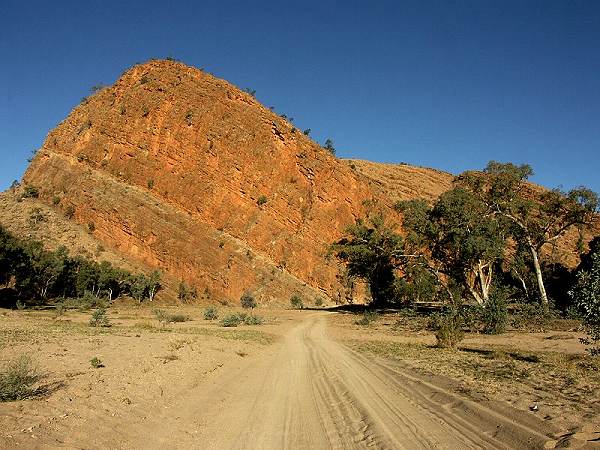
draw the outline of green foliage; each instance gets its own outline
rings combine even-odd
[[[257,316],[249,314],[244,319],[244,324],[247,325],[261,325],[264,323],[264,319],[260,316]]]
[[[193,123],[193,119],[194,115],[192,110],[188,110],[185,116],[186,122],[190,127]]]
[[[504,253],[507,232],[502,223],[498,222],[493,215],[488,215],[486,204],[468,190],[461,187],[456,187],[441,195],[431,208],[424,200],[415,200],[400,202],[395,206],[404,216],[404,226],[408,232],[407,243],[410,249],[406,252],[422,255],[415,262],[428,269],[430,273],[444,274],[447,280],[452,280],[480,304],[485,304],[488,300],[488,294],[495,266]],[[436,281],[441,282],[444,278],[437,276]],[[433,278],[422,280],[433,282]]]
[[[220,326],[225,327],[236,327],[242,324],[249,325],[261,325],[264,323],[264,319],[260,316],[250,314],[242,313],[228,315],[222,318],[220,322]]]
[[[335,156],[336,152],[336,150],[331,139],[326,139],[325,143],[324,144],[324,148],[328,151],[333,155]]]
[[[239,315],[233,314],[223,317],[220,322],[220,326],[225,327],[236,327],[242,323],[244,319],[241,319]]]
[[[0,370],[0,402],[4,402],[22,400],[35,397],[43,393],[43,389],[36,386],[43,376],[33,364],[30,357],[23,355],[17,359],[8,363],[5,367]]]
[[[438,316],[437,322],[435,326],[436,330],[436,335],[437,346],[441,348],[456,348],[458,344],[464,337],[464,333],[462,329],[464,318],[459,308],[451,307],[445,314]]]
[[[503,227],[508,230],[511,238],[528,251],[521,254],[526,262],[530,262],[535,272],[539,296],[542,304],[547,307],[549,303],[540,261],[541,250],[546,245],[554,242],[574,226],[580,227],[580,233],[590,221],[599,204],[598,195],[585,187],[580,187],[567,192],[556,189],[545,192],[533,199],[525,182],[534,172],[529,165],[515,165],[511,163],[502,163],[491,161],[484,170],[484,174],[467,172],[458,177],[457,183],[479,199],[487,207],[488,213]],[[517,258],[516,262],[521,268],[524,263]]]
[[[581,341],[590,346],[589,351],[592,355],[600,356],[600,252],[596,252],[591,257],[591,268],[588,270],[580,270],[576,277],[576,282],[569,294],[573,300],[575,306],[578,310],[588,335],[589,336]]]
[[[39,189],[35,186],[31,185],[27,185],[24,189],[22,196],[22,198],[38,198],[39,196]]]
[[[303,309],[304,307],[303,301],[301,297],[298,295],[292,295],[290,299],[290,303],[293,309]]]
[[[256,90],[249,88],[244,88],[243,91],[247,93],[253,97],[255,97],[256,94]]]
[[[53,196],[52,200],[52,204],[55,206],[57,206],[60,202],[61,200],[59,196]]]
[[[188,301],[197,299],[197,288],[188,286],[185,282],[181,281],[178,288],[178,299],[184,303]]]
[[[483,307],[481,307],[481,319],[483,326],[483,333],[488,334],[500,334],[505,332],[508,322],[507,300],[509,292],[505,289],[501,288],[495,288],[490,296],[489,302]]]
[[[168,321],[171,323],[180,323],[185,322],[190,320],[189,316],[181,314],[173,314],[169,316]]]
[[[378,313],[375,311],[364,311],[360,319],[356,320],[354,323],[357,325],[366,326],[370,325],[378,319],[379,317]]]
[[[157,320],[163,325],[171,323],[177,323],[189,321],[191,319],[187,316],[182,314],[171,314],[161,309],[154,309],[153,312]]]
[[[243,309],[252,309],[257,307],[257,304],[255,299],[253,295],[247,291],[242,294],[242,295],[240,299],[240,303]]]
[[[438,281],[433,274],[422,266],[418,265],[405,265],[403,277],[397,278],[394,284],[394,296],[397,302],[407,305],[416,302],[423,302],[436,300],[440,295],[440,290]]]
[[[261,206],[267,203],[268,200],[266,196],[264,195],[260,195],[257,200],[257,204],[260,206]]]
[[[559,317],[556,311],[551,308],[540,308],[538,303],[527,303],[523,302],[518,304],[518,308],[509,316],[510,325],[515,328],[529,330],[541,331],[549,328],[555,320]]]
[[[104,365],[102,361],[98,358],[97,357],[93,357],[90,361],[90,365],[94,368],[96,369],[104,367]]]
[[[214,307],[209,307],[205,309],[204,314],[204,319],[207,320],[217,320],[218,318],[218,310]]]
[[[107,313],[106,308],[100,307],[93,312],[89,322],[90,327],[111,327],[110,321],[106,314]]]
[[[386,225],[381,216],[373,218],[369,221],[357,220],[355,224],[346,229],[346,236],[332,245],[329,250],[345,264],[350,277],[356,277],[364,279],[368,284],[372,297],[374,306],[382,306],[394,300],[394,284],[396,277],[395,273],[398,263],[398,255],[402,253],[403,245],[403,239],[390,227]]]
[[[314,303],[316,307],[320,307],[323,306],[324,302],[322,298],[320,297],[316,297]]]
[[[130,284],[130,292],[133,298],[142,303],[146,298],[151,302],[161,286],[161,275],[159,271],[154,271],[148,276],[141,273],[131,279]]]
[[[309,127],[307,130],[306,128],[303,132],[304,135],[309,136],[312,130]]]
[[[155,184],[154,180],[152,179],[148,179],[147,184],[148,189],[152,190]]]

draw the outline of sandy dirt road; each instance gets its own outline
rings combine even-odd
[[[227,449],[316,449],[379,448],[402,449],[439,448],[456,449],[479,448],[552,448],[554,443],[541,432],[541,423],[511,411],[476,404],[424,379],[404,368],[362,356],[328,337],[325,313],[311,313],[306,319],[289,331],[281,342],[259,360],[249,361],[247,365],[221,378],[210,386],[203,386],[177,402],[176,407],[144,424],[148,430],[124,436],[128,448],[169,447]],[[199,429],[193,433],[183,432],[182,425],[195,422]]]

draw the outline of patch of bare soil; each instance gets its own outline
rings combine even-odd
[[[267,317],[267,324],[261,327],[245,326],[229,329],[202,318],[202,312],[199,308],[167,309],[167,312],[191,316],[188,322],[161,325],[150,308],[113,309],[108,313],[112,326],[107,328],[95,328],[88,325],[91,312],[70,312],[57,318],[52,311],[4,311],[0,313],[0,367],[21,355],[28,355],[46,376],[40,383],[51,391],[41,398],[0,404],[0,448],[132,448],[126,444],[135,438],[152,442],[153,429],[162,427],[153,418],[164,415],[177,422],[179,403],[190,394],[215,385],[223,374],[237,370],[248,362],[258,358],[277,337],[267,329],[277,330],[279,320]],[[199,414],[176,430],[189,437],[196,435],[201,424],[203,404],[197,404]],[[94,368],[90,362],[93,357],[101,361],[101,367]],[[179,438],[174,436],[170,446],[178,447]]]

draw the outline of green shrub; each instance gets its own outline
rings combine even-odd
[[[218,310],[214,307],[209,307],[205,309],[204,314],[204,319],[207,320],[214,320],[218,319]]]
[[[318,297],[317,297],[314,302],[314,303],[316,307],[320,307],[323,306],[324,302],[322,298]]]
[[[22,196],[22,198],[38,198],[39,196],[39,189],[36,187],[31,185],[27,185],[24,189]]]
[[[507,301],[506,303],[507,293],[503,289],[495,288],[490,296],[488,304],[481,308],[481,312],[480,315],[483,326],[483,333],[488,334],[500,334],[505,332],[508,322]]]
[[[181,314],[173,314],[168,316],[168,322],[171,323],[179,323],[186,322],[190,320],[189,316],[188,316]]]
[[[244,292],[241,297],[240,301],[242,308],[247,309],[252,309],[256,308],[257,304],[255,298],[248,292]]]
[[[106,308],[100,307],[94,311],[89,321],[89,325],[93,327],[110,327],[111,325],[109,319],[106,315]]]
[[[244,319],[244,324],[247,325],[261,325],[264,323],[264,319],[260,316],[251,315],[247,315]]]
[[[55,206],[59,204],[61,200],[60,197],[56,196],[53,196],[52,202],[54,206]]]
[[[303,309],[304,307],[303,301],[302,301],[301,297],[297,295],[293,295],[290,299],[290,303],[293,309]]]
[[[0,402],[16,401],[35,397],[43,393],[43,389],[36,386],[43,376],[33,364],[31,360],[28,356],[23,355],[17,359],[8,363],[8,365],[0,370]]]
[[[220,324],[223,327],[236,327],[242,323],[242,319],[238,316],[240,315],[233,314],[225,317],[221,319]]]
[[[85,291],[83,295],[75,301],[77,308],[82,311],[88,310],[92,308],[98,308],[106,310],[106,303],[104,300],[100,299],[94,295],[89,291]],[[67,308],[70,303],[63,302]]]
[[[367,326],[374,322],[378,319],[378,313],[375,311],[364,311],[361,318],[353,322],[357,325]]]
[[[559,317],[558,313],[554,309],[541,307],[539,303],[520,303],[510,319],[511,325],[516,328],[525,328],[529,330],[534,330],[538,331],[546,329],[551,325],[551,323]]]
[[[593,253],[591,258],[592,262],[590,270],[580,270],[577,274],[575,283],[569,294],[577,308],[588,336],[580,341],[589,346],[588,350],[592,356],[600,356],[600,253]]]
[[[189,316],[181,314],[170,314],[163,310],[159,309],[155,309],[153,312],[156,318],[160,323],[164,325],[170,323],[176,323],[185,322],[190,320]]]
[[[459,311],[453,309],[445,314],[438,316],[436,328],[437,326],[436,334],[437,346],[441,348],[455,348],[464,337],[464,333],[462,327],[463,319]]]
[[[104,365],[102,361],[98,358],[97,357],[93,357],[90,361],[90,363],[92,367],[97,369],[98,368],[104,367]]]
[[[62,303],[57,303],[55,306],[55,317],[58,318],[63,316],[66,312],[66,308],[64,304]]]
[[[268,200],[266,196],[264,195],[260,195],[258,198],[257,203],[260,207],[261,206],[267,203]]]

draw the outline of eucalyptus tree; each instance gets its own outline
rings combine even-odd
[[[536,195],[527,183],[528,178],[534,174],[531,166],[490,161],[482,173],[467,172],[458,177],[458,184],[468,190],[486,206],[488,215],[496,215],[499,221],[504,221],[512,236],[518,244],[524,245],[529,251],[536,278],[541,303],[545,308],[549,305],[540,262],[540,254],[545,246],[556,241],[573,227],[578,227],[581,232],[591,222],[598,207],[598,195],[586,187],[579,187],[566,192],[555,189]]]

